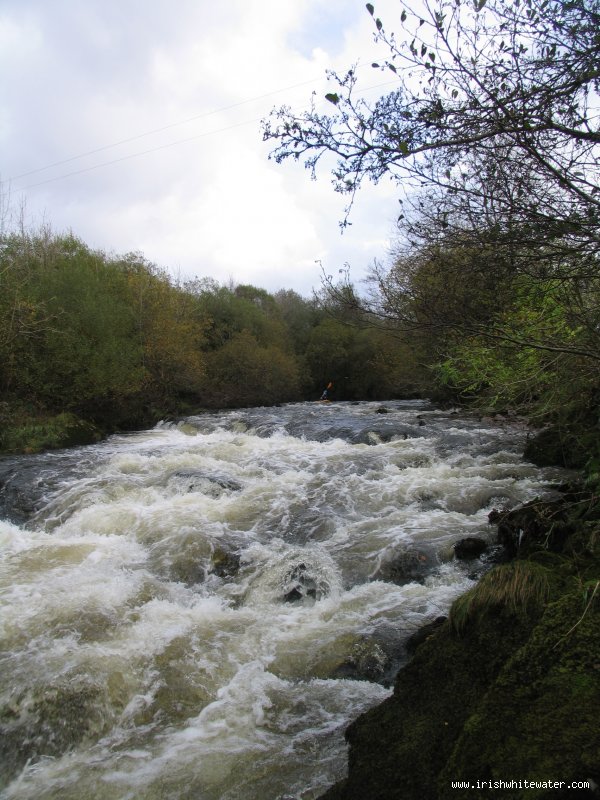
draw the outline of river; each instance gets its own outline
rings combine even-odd
[[[422,625],[447,611],[452,600],[471,586],[481,564],[454,560],[452,544],[467,534],[495,538],[486,516],[492,508],[510,507],[546,492],[560,474],[522,461],[526,430],[519,424],[483,422],[418,400],[384,403],[311,403],[207,413],[142,432],[114,436],[94,446],[0,459],[1,618],[0,705],[1,798],[18,800],[312,800],[346,773],[345,728],[352,719],[388,696],[395,672],[406,659],[405,640]]]

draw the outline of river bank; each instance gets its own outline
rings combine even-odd
[[[600,508],[597,487],[570,486],[554,501],[534,501],[505,514],[490,514],[490,521],[498,526],[498,539],[512,559],[488,572],[475,587],[454,601],[447,619],[420,644],[411,662],[398,673],[392,696],[351,723],[346,734],[349,747],[349,776],[324,794],[322,800],[397,800],[488,797],[493,787],[495,796],[517,800],[597,797],[600,783],[600,735],[597,728],[600,697]]]
[[[25,403],[5,401],[0,402],[0,454],[38,453],[44,451],[97,443],[111,434],[129,430],[140,430],[149,427],[168,416],[182,415],[190,411],[189,407],[183,405],[160,408],[139,408],[135,414],[128,413],[122,414],[116,407],[113,420],[105,416],[92,419],[79,415],[71,411],[53,411],[34,407]]]

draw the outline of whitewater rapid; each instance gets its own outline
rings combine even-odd
[[[345,728],[352,719],[388,696],[395,672],[406,659],[405,640],[421,626],[447,611],[453,599],[471,586],[481,565],[454,560],[452,544],[467,535],[495,538],[487,518],[491,508],[507,508],[547,492],[560,473],[535,467],[521,459],[526,430],[519,424],[483,422],[416,401],[384,403],[292,404],[277,408],[206,413],[139,433],[115,436],[97,445],[41,455],[0,458],[0,788],[5,800],[167,800],[312,800],[346,773]]]

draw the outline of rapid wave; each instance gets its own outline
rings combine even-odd
[[[515,424],[492,425],[415,401],[386,403],[292,404],[279,408],[207,413],[136,434],[114,436],[98,445],[49,454],[0,459],[1,627],[0,714],[3,799],[50,798],[225,800],[313,799],[344,774],[346,754],[343,732],[349,721],[387,696],[395,672],[406,659],[405,641],[419,627],[447,610],[453,599],[473,583],[473,567],[453,559],[452,543],[469,534],[494,539],[487,517],[492,507],[510,507],[547,491],[560,472],[539,469],[521,460],[525,431]]]

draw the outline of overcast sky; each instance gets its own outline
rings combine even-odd
[[[307,295],[320,284],[320,264],[334,275],[347,262],[356,281],[374,258],[386,261],[398,211],[397,192],[390,182],[361,191],[351,218],[352,227],[341,234],[339,225],[347,199],[335,193],[326,169],[314,183],[305,169],[295,164],[277,165],[268,159],[270,144],[262,142],[260,121],[275,105],[288,104],[300,111],[308,105],[313,89],[320,98],[333,87],[325,79],[326,68],[344,70],[359,61],[362,86],[373,99],[393,87],[380,85],[390,80],[369,65],[385,55],[373,44],[373,21],[360,0],[0,0],[0,177],[13,209],[20,209],[23,200],[29,225],[50,224],[57,233],[70,229],[92,247],[119,254],[136,251],[180,278],[211,277],[221,282],[252,283],[272,291],[287,287]],[[394,0],[375,1],[376,13],[392,25],[399,8]]]

